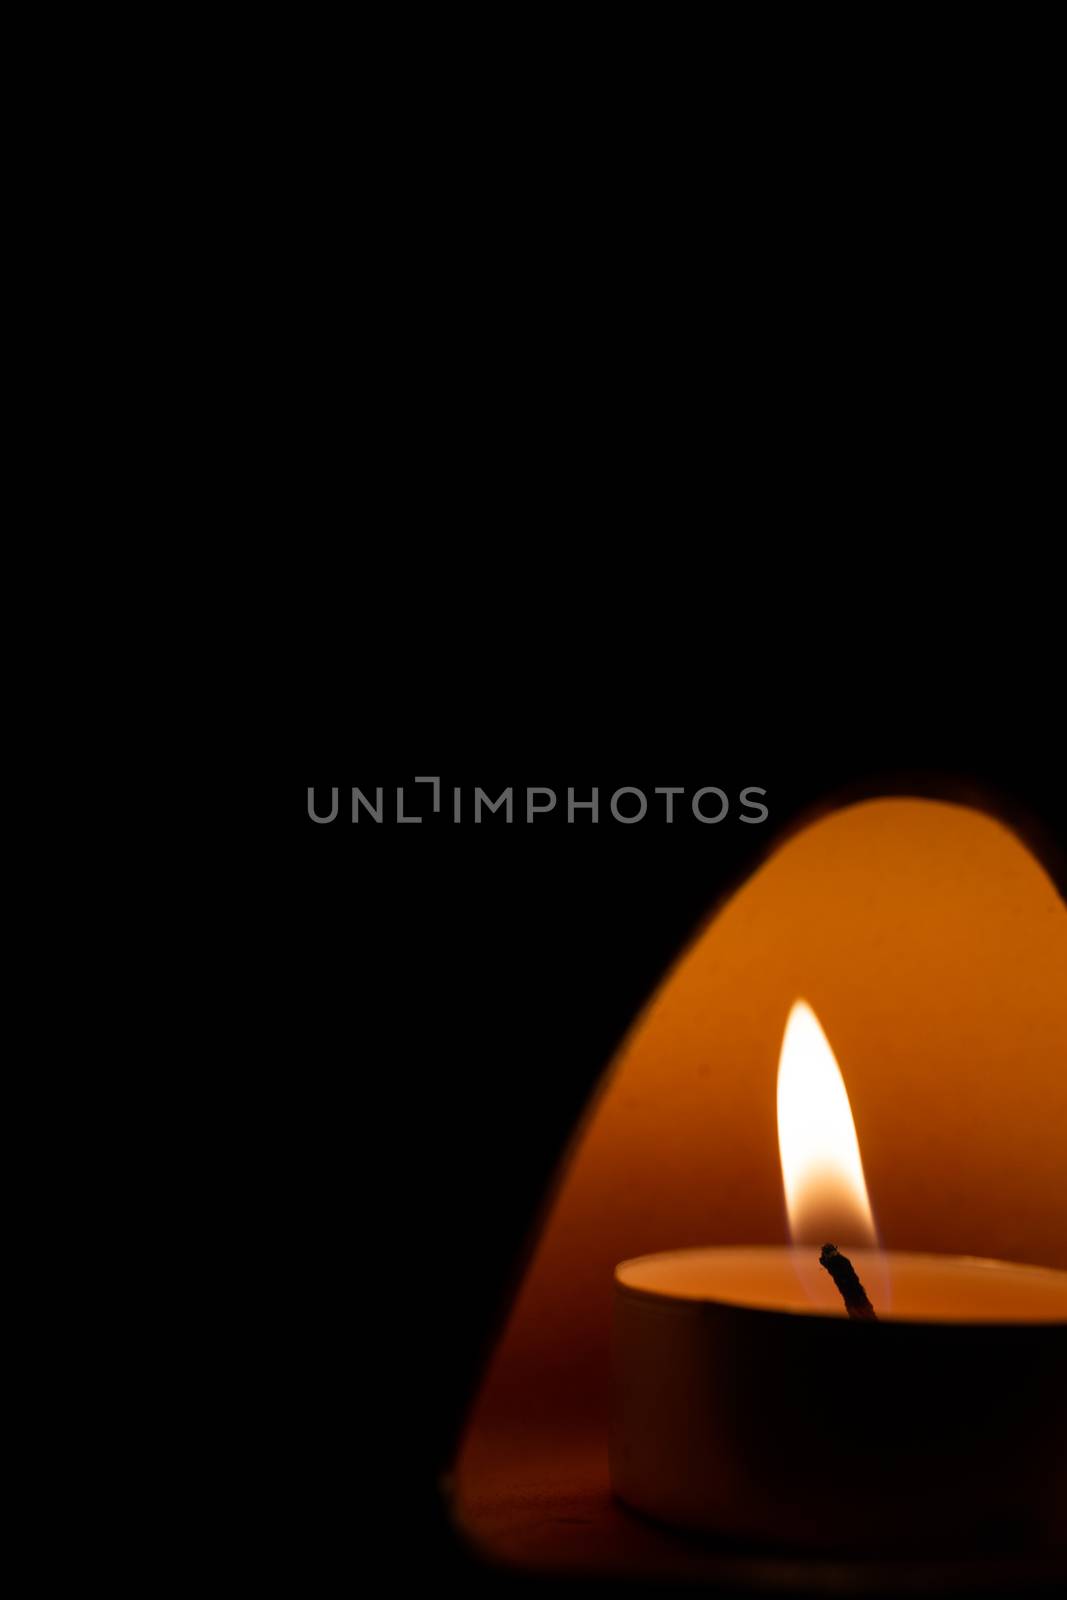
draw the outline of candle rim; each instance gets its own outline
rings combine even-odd
[[[698,1292],[627,1283],[621,1275],[628,1268],[671,1257],[754,1255],[806,1262],[811,1252],[807,1246],[752,1244],[739,1244],[724,1246],[691,1246],[645,1253],[617,1262],[613,1276],[616,1292],[665,1306],[729,1309],[758,1316],[792,1316],[836,1322],[849,1321],[843,1309],[834,1305],[776,1306],[710,1292]],[[913,1263],[1019,1272],[1067,1289],[1067,1273],[1063,1269],[990,1257],[932,1252],[893,1250],[880,1251],[869,1247],[848,1247],[846,1252],[862,1263],[881,1256],[888,1263]],[[1002,1316],[954,1316],[948,1311],[924,1314],[895,1311],[892,1307],[883,1308],[880,1321],[866,1326],[905,1326],[929,1328],[1013,1329],[1036,1328],[1067,1330],[1067,1305],[1050,1315]]]

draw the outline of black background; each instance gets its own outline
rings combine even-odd
[[[326,1579],[344,1565],[353,1539],[404,1550],[410,1576],[506,1593],[539,1585],[480,1567],[450,1532],[442,1490],[479,1370],[518,1274],[561,1149],[617,1042],[669,963],[716,904],[783,836],[830,804],[889,792],[927,794],[984,804],[1018,825],[1063,885],[1064,781],[1046,738],[980,742],[966,757],[916,758],[916,744],[887,737],[867,756],[841,742],[824,753],[749,738],[740,757],[710,734],[691,732],[654,757],[582,750],[507,757],[493,739],[459,763],[438,745],[349,747],[309,756],[306,777],[323,812],[338,785],[341,813],[329,826],[309,821],[304,787],[291,790],[294,848],[285,859],[297,1059],[274,1108],[284,1137],[272,1175],[287,1294],[300,1324],[301,1375],[296,1407],[304,1572]],[[687,796],[706,783],[725,789],[733,801],[728,817],[713,827],[693,822]],[[609,819],[607,797],[622,784],[641,788],[651,801],[646,819],[627,827]],[[474,785],[493,797],[513,786],[517,820],[468,821]],[[386,822],[349,821],[351,786],[385,792]],[[601,792],[602,820],[563,821],[566,788],[583,798],[594,784]],[[520,819],[526,784],[556,789],[559,808],[529,824]],[[736,798],[747,784],[766,788],[767,823],[741,824]],[[399,784],[422,824],[397,825],[392,801]],[[655,786],[684,785],[668,827]],[[437,774],[443,785],[442,815],[432,817],[430,789],[413,778]],[[463,790],[464,822],[450,821],[452,786]]]
[[[508,1592],[528,1585],[478,1568],[451,1536],[440,1492],[464,1414],[572,1122],[631,1020],[696,926],[773,842],[821,806],[863,794],[932,792],[995,805],[1036,832],[1048,860],[1067,829],[1062,759],[1062,631],[1053,536],[1061,519],[1053,328],[1059,299],[1041,131],[1044,101],[1029,93],[1023,147],[1008,153],[995,71],[989,130],[947,111],[952,147],[932,161],[904,97],[878,134],[892,153],[916,136],[915,159],[888,185],[835,113],[814,159],[793,125],[776,126],[752,180],[744,156],[763,119],[747,104],[705,174],[678,159],[615,161],[612,227],[602,227],[601,176],[582,171],[562,229],[554,185],[542,208],[489,122],[476,127],[474,170],[502,165],[467,194],[442,121],[415,148],[403,182],[383,170],[387,220],[345,179],[320,207],[327,226],[306,294],[285,290],[296,379],[271,336],[260,341],[259,370],[284,422],[247,476],[272,488],[267,524],[301,545],[277,625],[284,645],[297,621],[299,679],[277,684],[278,722],[293,726],[303,784],[342,789],[341,818],[327,827],[308,821],[305,786],[279,786],[267,759],[232,822],[235,843],[254,837],[281,949],[259,1002],[268,1026],[278,1013],[263,1185],[271,1197],[272,1293],[294,1342],[281,1364],[296,1423],[280,1498],[301,1507],[261,1537],[297,1532],[301,1590],[347,1582],[375,1550],[398,1581]],[[388,790],[430,774],[466,791],[638,786],[766,787],[768,824],[677,825],[601,822],[350,824],[342,802],[350,785]],[[356,223],[359,262],[333,237]],[[850,63],[843,77],[862,98],[868,77]],[[299,190],[314,184],[315,161],[295,169]]]

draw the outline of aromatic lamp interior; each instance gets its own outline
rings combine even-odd
[[[677,1576],[723,1573],[723,1560],[627,1514],[613,1496],[608,1468],[614,1271],[635,1302],[654,1293],[634,1258],[675,1251],[716,1252],[712,1288],[700,1308],[728,1348],[744,1471],[731,1440],[704,1464],[736,1495],[736,1536],[850,1547],[837,1528],[765,1526],[752,1509],[786,1502],[805,1461],[786,1440],[780,1409],[803,1404],[787,1376],[806,1361],[821,1372],[826,1338],[833,1344],[829,1395],[813,1386],[805,1423],[813,1437],[840,1438],[841,1407],[862,1425],[854,1397],[862,1393],[887,1432],[888,1485],[906,1471],[907,1430],[885,1400],[895,1392],[870,1376],[872,1341],[966,1336],[978,1414],[960,1425],[1004,1428],[1005,1459],[1027,1451],[1027,1434],[998,1413],[995,1399],[1022,1380],[1014,1415],[1030,1419],[1053,1400],[1017,1366],[1013,1333],[1033,1337],[1032,1314],[1048,1288],[1043,1273],[1017,1276],[1009,1297],[1017,1308],[983,1345],[991,1281],[971,1267],[918,1259],[936,1256],[996,1258],[1035,1267],[1067,1269],[1067,1231],[1061,1174],[1067,1164],[1067,912],[1047,874],[1013,833],[984,813],[940,802],[894,799],[861,803],[819,820],[780,847],[686,950],[632,1030],[577,1141],[471,1416],[455,1468],[458,1522],[487,1555],[531,1568]],[[880,1241],[893,1258],[863,1257],[874,1238],[818,1237],[793,1259],[776,1122],[782,1024],[800,995],[809,1001],[842,1066]],[[878,1316],[877,1326],[851,1322],[818,1253],[831,1241],[853,1258]],[[943,1341],[930,1357],[935,1371],[957,1359]],[[1010,1542],[1018,1506],[1008,1507],[1001,1533]],[[1054,1337],[1063,1327],[1057,1310],[1043,1330]],[[1014,1295],[1033,1295],[1021,1321]],[[784,1323],[790,1344],[774,1344]]]
[[[741,1247],[666,1252],[623,1263],[616,1269],[611,1475],[616,1494],[630,1506],[678,1529],[822,1551],[937,1554],[1067,1546],[1067,1272],[979,1259],[879,1251],[856,1132],[840,1067],[810,1005],[798,1000],[786,1024],[778,1070],[778,1137],[793,1248]],[[850,1241],[847,1253],[817,1237],[829,1230]],[[1011,1371],[1011,1383],[988,1383],[998,1366]],[[864,1327],[840,1328],[841,1318]]]

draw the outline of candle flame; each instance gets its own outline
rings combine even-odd
[[[777,1089],[778,1134],[784,1188],[791,1234],[794,1244],[819,1246],[827,1241],[842,1246],[876,1245],[877,1240],[850,1103],[840,1069],[815,1013],[805,1000],[797,1000],[789,1013],[780,1054]]]

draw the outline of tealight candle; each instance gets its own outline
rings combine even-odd
[[[810,1008],[800,1002],[789,1017],[779,1070],[779,1137],[793,1246],[681,1250],[624,1261],[615,1273],[614,1400],[610,1454],[613,1486],[621,1501],[665,1523],[691,1530],[826,1550],[940,1552],[1054,1547],[1067,1544],[1067,1273],[1028,1265],[878,1250],[847,1096],[833,1054]],[[846,1250],[875,1311],[872,1319],[850,1316],[836,1282],[820,1263],[819,1231]]]

